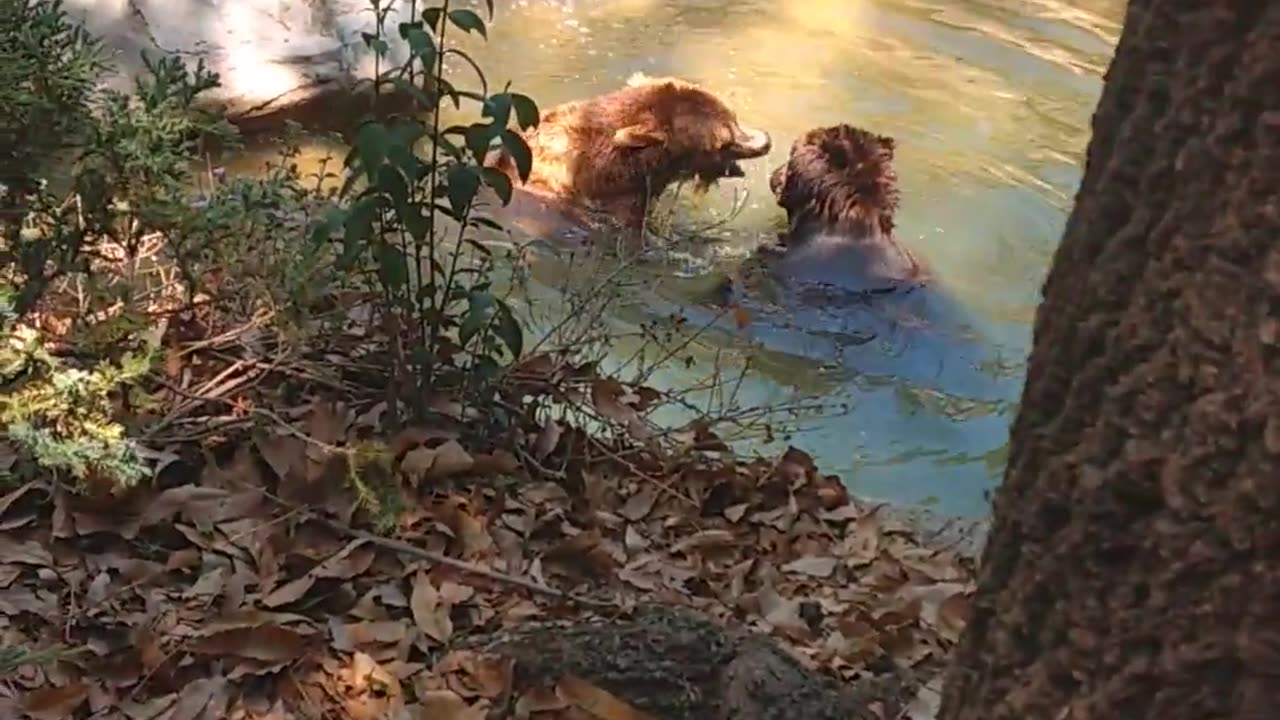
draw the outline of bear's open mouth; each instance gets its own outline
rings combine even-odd
[[[692,173],[693,178],[697,181],[700,187],[707,188],[716,184],[723,179],[741,178],[745,177],[745,171],[736,160],[729,160],[721,164],[700,169]]]

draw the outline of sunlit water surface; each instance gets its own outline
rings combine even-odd
[[[535,98],[542,107],[615,89],[636,71],[681,76],[703,84],[726,99],[745,123],[769,130],[775,141],[770,157],[747,164],[747,178],[723,184],[695,204],[696,213],[725,216],[746,192],[745,208],[716,232],[721,256],[741,255],[778,228],[780,213],[768,193],[767,171],[784,161],[792,139],[813,127],[845,121],[895,138],[902,196],[897,235],[927,258],[958,307],[981,337],[980,348],[896,365],[896,355],[863,346],[845,358],[823,333],[772,342],[768,353],[728,331],[704,337],[694,368],[672,361],[653,381],[672,388],[705,377],[714,350],[720,365],[752,367],[736,392],[746,404],[786,404],[810,396],[848,409],[808,421],[789,442],[813,454],[825,471],[839,473],[856,494],[910,504],[922,503],[948,515],[981,516],[988,512],[987,492],[998,482],[1007,446],[1008,427],[1020,393],[1039,288],[1060,234],[1080,175],[1092,111],[1124,11],[1122,0],[808,0],[799,3],[780,0],[500,0],[488,43],[465,42],[496,87],[505,83]],[[635,319],[625,314],[613,319],[623,326]],[[657,302],[654,314],[671,309]],[[811,339],[819,349],[801,349]]]

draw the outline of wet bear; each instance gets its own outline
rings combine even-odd
[[[923,258],[895,237],[895,215],[899,208],[898,177],[893,166],[895,140],[846,124],[811,129],[793,143],[787,161],[772,171],[768,183],[778,206],[786,212],[786,226],[775,242],[763,246],[743,263],[722,287],[721,301],[747,311],[749,335],[778,349],[835,360],[867,372],[916,377],[935,376],[944,366],[961,373],[983,352],[975,343],[971,316],[936,281]]]
[[[899,205],[898,179],[892,164],[895,146],[894,139],[845,124],[811,130],[793,143],[788,161],[771,172],[769,184],[778,205],[787,213],[787,230],[780,235],[770,270],[782,279],[824,284],[857,293],[880,294],[911,290],[927,283],[928,273],[920,258],[894,238],[894,217]]]
[[[532,152],[532,169],[527,182],[520,183],[513,158],[504,148],[491,153],[488,162],[512,179],[513,185],[548,201],[605,217],[627,229],[642,227],[647,208],[670,184],[691,179],[704,188],[724,178],[742,177],[741,161],[765,156],[772,147],[769,133],[742,125],[724,101],[694,83],[672,77],[652,78],[637,74],[622,88],[594,98],[568,102],[542,112],[539,125],[523,134]]]

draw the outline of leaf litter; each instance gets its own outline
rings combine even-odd
[[[650,717],[619,697],[568,670],[553,683],[521,683],[512,658],[475,649],[475,640],[530,623],[617,617],[644,603],[688,607],[722,624],[768,634],[814,671],[848,682],[898,669],[920,669],[920,685],[932,680],[969,616],[975,561],[954,548],[927,546],[883,508],[852,500],[836,476],[823,475],[809,456],[794,447],[775,458],[739,458],[706,425],[689,429],[676,449],[659,447],[643,415],[658,394],[576,369],[555,371],[586,384],[579,397],[620,430],[614,439],[591,437],[567,421],[528,416],[517,434],[500,442],[479,442],[453,422],[403,429],[379,442],[373,408],[314,401],[220,436],[218,448],[205,441],[172,442],[153,453],[165,465],[152,484],[109,496],[82,497],[51,483],[30,482],[0,496],[0,646],[23,649],[0,679],[0,716],[124,720],[287,720],[316,717],[456,720],[500,717],[634,719]],[[514,398],[556,391],[547,374],[514,372]],[[374,512],[358,485],[396,488],[401,504]],[[524,363],[546,366],[544,355]]]

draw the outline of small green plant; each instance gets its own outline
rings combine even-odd
[[[117,394],[147,374],[156,338],[174,312],[204,303],[228,315],[247,315],[245,305],[290,306],[292,290],[309,299],[323,289],[317,279],[321,258],[297,257],[309,210],[318,200],[291,164],[282,163],[260,178],[200,181],[199,158],[208,139],[234,149],[239,136],[220,114],[201,108],[200,96],[216,86],[219,78],[200,62],[189,68],[177,58],[143,58],[147,71],[128,94],[106,91],[97,85],[105,68],[97,41],[68,19],[59,0],[20,0],[0,4],[0,282],[0,424],[10,441],[40,468],[68,473],[78,479],[105,477],[127,486],[146,472],[118,420]]]
[[[15,287],[12,300],[18,313],[24,313],[43,290],[48,266],[71,267],[80,256],[80,240],[73,233],[59,234],[45,242],[34,240],[27,221],[31,213],[65,216],[71,211],[53,200],[47,185],[51,167],[83,140],[89,129],[95,82],[104,69],[97,41],[68,21],[59,0],[16,0],[0,4],[0,209],[0,269],[10,276],[15,267],[25,270],[29,280]],[[0,275],[0,283],[11,279]]]
[[[412,99],[412,112],[371,118],[360,125],[345,165],[350,173],[341,193],[345,203],[314,230],[313,241],[321,244],[340,237],[340,268],[372,267],[392,329],[409,339],[409,349],[396,370],[412,374],[404,378],[415,413],[426,414],[428,398],[443,386],[463,387],[473,395],[483,392],[505,364],[521,356],[524,333],[509,304],[493,289],[493,252],[474,237],[478,229],[496,227],[492,220],[475,211],[477,197],[485,186],[505,205],[514,191],[509,177],[483,163],[495,144],[506,148],[516,162],[520,176],[527,179],[532,163],[529,147],[512,127],[529,128],[538,123],[538,107],[529,97],[506,89],[491,93],[482,70],[465,52],[447,44],[450,31],[487,35],[486,22],[477,12],[445,3],[422,8],[411,2],[411,19],[394,29],[409,48],[409,59],[400,67],[382,68],[390,49],[386,39],[389,5],[373,0],[377,31],[363,37],[377,59],[375,98],[388,90]],[[440,108],[447,99],[458,109],[464,101],[478,104],[481,118],[471,124],[442,127]],[[475,73],[480,89],[463,88],[445,72],[448,58],[452,57]],[[486,3],[491,19],[493,3]]]
[[[80,326],[112,324],[110,331],[92,333],[108,344],[155,321],[151,317],[217,294],[216,279],[228,276],[261,280],[252,293],[239,283],[223,297],[265,299],[281,304],[288,303],[287,291],[314,293],[317,260],[298,263],[298,243],[307,210],[317,199],[291,165],[282,164],[260,178],[201,178],[203,149],[211,140],[227,150],[238,147],[238,132],[219,113],[201,107],[200,97],[218,85],[219,77],[200,62],[189,68],[178,57],[142,57],[146,69],[129,94],[102,90],[96,84],[104,71],[97,42],[69,21],[57,0],[23,0],[0,9],[0,35],[6,36],[0,60],[0,142],[5,177],[0,184],[0,284],[9,287],[16,313],[23,318],[45,301],[51,289],[61,302],[49,305]],[[196,186],[205,186],[203,198],[192,197]],[[74,294],[75,308],[65,305]]]
[[[30,457],[41,468],[68,475],[80,484],[103,481],[111,488],[128,487],[147,477],[149,471],[133,442],[126,437],[124,427],[115,420],[115,395],[148,374],[152,360],[152,353],[125,354],[119,363],[101,362],[90,370],[71,367],[49,353],[36,338],[20,345],[0,347],[0,387],[7,389],[0,397],[0,426],[11,443]],[[10,323],[3,325],[6,336],[13,337]]]
[[[105,69],[98,42],[80,27],[68,22],[60,0],[7,0],[0,8],[0,112],[0,196],[7,204],[0,209],[12,211],[10,204],[38,190],[50,165],[60,152],[78,143],[88,129],[95,82]],[[14,216],[6,213],[5,220],[12,223]]]

